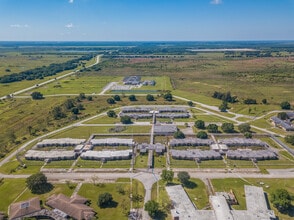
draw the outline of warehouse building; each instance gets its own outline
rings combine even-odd
[[[76,159],[77,155],[77,153],[73,151],[55,151],[57,150],[47,151],[30,150],[26,152],[25,157],[26,160],[48,160],[52,161],[63,160],[72,160]]]
[[[169,144],[171,147],[184,146],[209,146],[213,144],[214,143],[211,139],[207,139],[191,138],[185,138],[183,139],[172,139]]]
[[[247,210],[233,210],[227,202],[226,198],[221,194],[210,196],[209,200],[212,208],[212,210],[198,210],[194,203],[190,199],[181,185],[177,185],[173,186],[167,186],[166,190],[172,202],[173,206],[171,213],[174,220],[235,220],[233,219],[242,220],[273,220],[277,219],[273,211],[268,208],[266,199],[265,194],[262,187],[258,187],[245,185],[245,189],[246,203]]]
[[[154,127],[154,134],[157,135],[173,135],[176,131],[177,133],[177,126],[175,125],[167,124],[161,125],[163,124],[155,124]]]
[[[132,150],[121,150],[119,151],[90,151],[84,152],[81,154],[81,158],[85,160],[98,160],[102,161],[115,160],[126,160],[131,159],[132,154]]]
[[[228,150],[226,154],[227,156],[227,158],[235,160],[254,160],[256,161],[261,160],[265,160],[278,159],[278,155],[274,152],[269,150],[255,150],[255,151],[248,149],[240,149],[238,150]]]
[[[212,150],[206,150],[193,149],[189,150],[170,150],[171,155],[173,159],[190,160],[195,160],[199,161],[204,160],[218,160],[222,159],[222,157],[220,153]]]
[[[108,138],[104,139],[93,139],[89,142],[94,146],[127,146],[131,147],[134,146],[135,143],[134,143],[133,139],[129,139],[115,138]]]
[[[65,138],[62,138],[58,139],[45,139],[38,143],[37,142],[37,147],[41,148],[41,147],[58,146],[75,146],[83,143],[87,140],[85,139],[81,139]]]
[[[253,146],[268,147],[267,143],[264,142],[258,139],[242,138],[229,138],[225,139],[218,140],[219,144],[224,144],[228,146],[229,147],[237,146],[248,147]]]

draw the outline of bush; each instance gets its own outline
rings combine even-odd
[[[196,128],[201,129],[205,129],[205,122],[202,120],[197,120],[194,125]]]
[[[179,172],[177,176],[180,182],[184,185],[186,185],[189,181],[190,177],[189,173],[185,171],[180,171],[182,172]]]
[[[285,101],[280,104],[280,105],[282,109],[286,110],[290,110],[291,108],[291,106],[289,102],[287,101]]]
[[[113,99],[116,101],[121,101],[121,99],[119,95],[114,95]]]
[[[107,192],[106,193],[100,194],[98,198],[97,205],[102,208],[104,208],[110,206],[113,201],[113,198],[111,194]]]
[[[127,124],[131,124],[132,123],[131,118],[132,117],[126,116],[122,116],[120,120],[122,122],[120,123]]]
[[[242,102],[245,104],[257,104],[257,103],[256,99],[253,99],[250,98],[246,99]]]
[[[117,117],[116,113],[114,112],[116,111],[110,110],[107,112],[108,117],[113,117],[113,118]]]
[[[115,104],[115,100],[112,98],[108,98],[107,101],[108,104]]]
[[[213,133],[218,133],[218,126],[215,124],[209,124],[207,127],[208,132]]]
[[[145,205],[144,207],[145,211],[147,211],[149,215],[151,218],[155,218],[159,210],[159,203],[157,203],[157,202],[153,200],[149,200]]]
[[[202,139],[207,139],[208,138],[208,134],[204,131],[201,131],[197,133],[196,137]]]
[[[288,211],[290,209],[291,205],[291,197],[288,191],[284,189],[276,189],[271,195],[271,202],[273,203],[274,207],[276,207],[280,212],[284,213]]]
[[[137,101],[136,96],[134,95],[130,95],[129,98],[130,101]]]
[[[39,92],[33,92],[31,95],[32,99],[36,100],[43,99],[43,94]]]
[[[184,133],[180,131],[176,131],[178,132],[175,132],[173,136],[175,137],[173,138],[180,139],[184,139],[185,137]]]
[[[241,123],[243,124],[238,125],[238,128],[241,133],[251,132],[251,130],[250,132],[251,128],[250,124],[246,123]]]
[[[146,96],[146,100],[149,101],[154,101],[155,100],[153,95],[149,94]]]
[[[173,97],[171,93],[165,93],[167,94],[163,94],[165,95],[163,96],[166,101],[172,101],[173,99]]]
[[[233,133],[234,131],[234,125],[231,123],[223,123],[221,127],[222,130],[226,133]]]

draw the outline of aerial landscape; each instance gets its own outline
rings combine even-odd
[[[139,0],[0,0],[0,219],[38,219],[115,220],[119,219],[144,220],[154,219],[159,220],[287,220],[294,219],[294,0],[288,0]]]

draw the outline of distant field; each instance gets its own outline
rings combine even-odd
[[[122,79],[121,77],[103,76],[92,76],[87,75],[87,72],[82,72],[80,74],[66,78],[44,86],[34,90],[32,91],[38,91],[44,94],[45,95],[66,94],[77,94],[81,93],[92,94],[99,94],[102,90],[108,83],[117,81],[121,81]]]
[[[40,54],[28,55],[23,55],[20,53],[2,53],[2,55],[0,51],[0,63],[0,76],[13,73],[17,73],[23,71],[35,68],[49,65],[53,63],[61,63],[76,58],[81,56],[79,55],[57,55],[59,54],[53,55]]]

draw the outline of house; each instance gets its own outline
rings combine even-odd
[[[9,217],[9,219],[13,220],[16,219],[22,219],[27,216],[37,212],[41,211],[40,201],[38,197],[34,197],[34,198],[24,201],[15,203],[12,203],[9,207],[8,213]]]
[[[124,78],[123,81],[124,85],[139,85],[141,82],[141,76],[128,76]]]
[[[59,195],[54,194],[47,199],[46,204],[50,207],[54,209],[54,212],[58,213],[63,217],[65,215],[71,218],[78,220],[88,220],[92,219],[95,215],[96,214],[92,208],[84,204],[89,200],[85,198],[78,195],[69,198],[63,194],[57,194]]]

